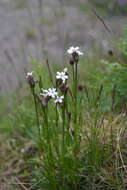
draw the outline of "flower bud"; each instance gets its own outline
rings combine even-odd
[[[77,63],[79,60],[79,56],[77,52],[75,52],[72,54],[74,62]]]
[[[63,84],[63,80],[61,79],[56,79],[56,87],[61,88],[59,87]]]
[[[70,61],[70,65],[74,65],[74,60],[71,56]]]
[[[42,104],[45,108],[47,106],[50,99],[50,97],[43,97],[41,101]]]
[[[64,84],[60,86],[60,88],[61,92],[66,94],[68,90],[69,87],[67,87],[69,86]]]
[[[78,91],[82,91],[84,89],[84,85],[78,85]]]
[[[27,73],[26,78],[27,81],[31,89],[32,87],[32,90],[35,86],[35,80],[33,74],[33,72],[29,72],[31,73]]]

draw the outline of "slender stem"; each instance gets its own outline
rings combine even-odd
[[[48,106],[46,106],[44,110],[44,124],[46,129],[46,133],[45,136],[46,134],[47,145],[51,144],[50,143],[50,136],[49,138],[50,135],[48,121]]]
[[[59,143],[59,122],[58,124],[59,120],[58,108],[57,105],[58,107],[57,103],[55,108],[56,112],[56,126],[55,137],[56,143],[55,141],[56,152],[59,157],[59,145],[58,147]]]
[[[58,130],[58,122],[59,118],[57,105],[56,103],[56,125]]]
[[[38,129],[39,138],[41,138],[40,125],[39,119],[39,115],[37,105],[35,91],[33,87],[32,92],[33,94],[35,107],[36,117]]]
[[[50,68],[49,61],[47,59],[46,62],[49,74],[50,79],[53,86],[54,88],[55,86],[53,80],[53,78],[52,73]]]
[[[73,80],[72,78],[73,82],[73,97],[75,93],[75,72],[74,65],[72,65],[72,72]]]
[[[63,132],[62,130],[63,136],[63,154],[64,152],[65,137],[65,104],[63,107],[62,113],[63,127],[62,126]]]
[[[78,63],[76,61],[75,66],[75,95],[74,93],[75,97],[75,117],[74,118],[76,124],[77,122],[77,92],[78,78],[78,68],[77,67]]]

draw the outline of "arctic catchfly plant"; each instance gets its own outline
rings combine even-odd
[[[93,95],[89,89],[80,78],[79,72],[80,56],[83,56],[83,52],[81,52],[79,47],[71,47],[66,51],[69,55],[67,67],[55,71],[54,75],[48,61],[47,61],[49,80],[46,84],[47,78],[43,78],[40,73],[36,81],[32,71],[27,74],[26,78],[33,96],[35,108],[36,118],[37,121],[34,127],[38,132],[33,134],[36,145],[39,149],[39,155],[37,159],[37,164],[36,168],[37,172],[36,179],[38,184],[36,188],[51,190],[67,190],[74,189],[72,190],[95,189],[97,183],[103,183],[102,178],[98,176],[98,171],[102,170],[102,166],[109,162],[104,157],[108,158],[109,154],[113,153],[113,155],[118,153],[115,148],[115,154],[114,151],[114,133],[117,133],[112,128],[112,124],[105,127],[105,124],[107,120],[101,109],[101,100],[103,92],[103,85],[101,85],[96,89],[96,93]],[[115,93],[113,93],[113,104],[114,102]],[[116,177],[118,182],[118,174]]]
[[[57,172],[59,173],[60,179],[61,189],[64,189],[65,184],[70,183],[74,184],[75,187],[80,178],[77,175],[78,171],[78,167],[74,169],[77,158],[80,151],[80,143],[81,139],[80,134],[81,130],[82,120],[78,120],[80,112],[78,109],[78,97],[77,92],[78,78],[77,65],[79,60],[79,56],[84,54],[79,50],[79,47],[72,47],[66,52],[71,55],[70,59],[73,59],[73,64],[71,68],[73,73],[72,86],[70,83],[70,79],[68,71],[68,68],[65,68],[61,71],[56,71],[55,81],[53,81],[53,76],[48,62],[48,70],[50,75],[49,79],[51,79],[51,84],[55,86],[48,88],[43,86],[42,88],[38,87],[40,83],[38,78],[38,82],[32,85],[35,80],[32,72],[28,73],[26,79],[28,83],[32,89],[32,93],[34,98],[35,107],[37,120],[37,124],[39,131],[39,138],[37,139],[39,146],[42,146],[44,151],[43,162],[45,166],[45,170],[44,174],[49,182],[49,186],[54,189],[57,189]],[[64,166],[60,164],[67,162],[66,159],[69,159],[72,164],[71,166],[67,166],[69,170],[68,171],[64,170]],[[69,178],[65,178],[65,177],[67,171]],[[71,174],[72,170],[75,174],[72,176]],[[72,153],[70,154],[70,147],[72,149]],[[68,158],[67,154],[71,155]],[[79,162],[77,165],[81,164]]]

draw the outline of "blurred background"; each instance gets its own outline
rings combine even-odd
[[[105,55],[110,50],[115,51],[114,41],[119,40],[127,20],[126,21],[127,11],[127,0],[56,0],[0,0],[0,96],[6,95],[14,91],[14,89],[21,87],[25,77],[25,73],[30,70],[30,58],[36,59],[44,63],[47,57],[51,63],[58,63],[62,64],[64,62],[64,58],[66,51],[69,46],[80,46],[85,53],[90,53],[94,50],[95,51],[100,50]]]

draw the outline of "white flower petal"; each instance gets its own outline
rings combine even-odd
[[[56,75],[56,79],[61,79],[64,83],[67,78],[68,80],[68,75],[64,72],[63,71],[61,72],[57,72]],[[65,71],[67,71],[67,68],[65,68]]]
[[[73,52],[73,50],[69,49],[67,51],[68,54],[72,54]]]
[[[68,49],[71,49],[73,52],[75,49],[76,48],[72,46]]]
[[[83,55],[83,52],[79,51],[77,51],[78,55]]]
[[[26,75],[26,79],[28,79],[28,78],[33,76],[34,71],[30,72],[29,71]]]
[[[79,47],[75,47],[75,51],[79,50]]]
[[[47,90],[42,89],[43,91],[44,92],[40,94],[45,97],[50,96],[48,97],[55,98],[57,95],[57,93],[55,88],[50,88]]]
[[[83,54],[79,49],[79,47],[72,47],[74,46],[70,47],[67,51],[69,55],[70,53],[72,56],[73,53],[77,53],[79,55],[83,55]]]
[[[59,79],[62,77],[60,75],[56,75],[56,78]]]

